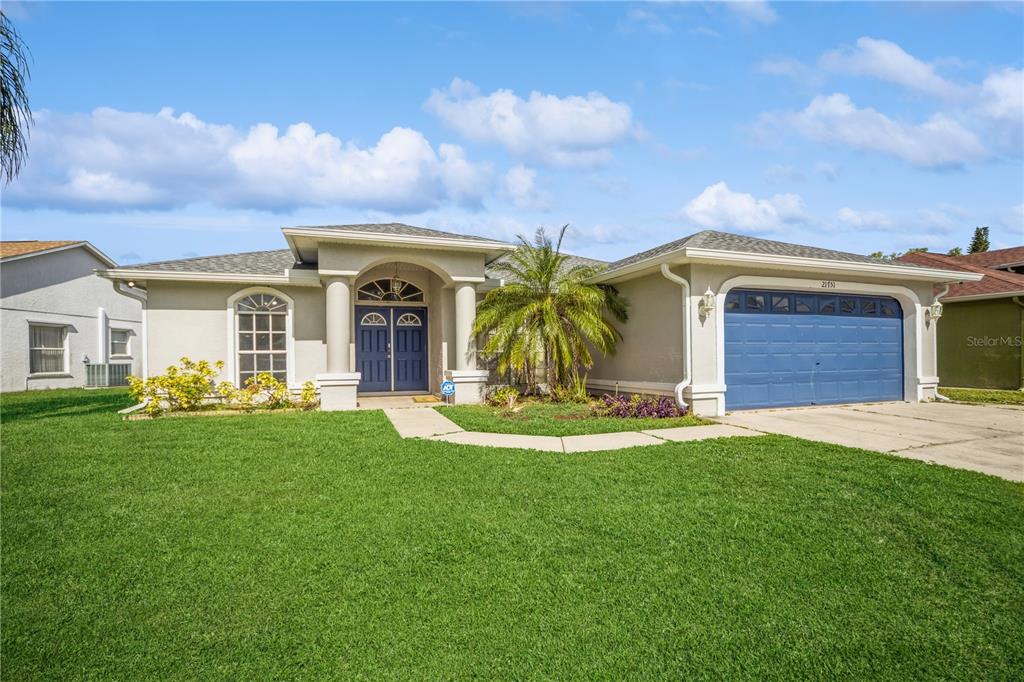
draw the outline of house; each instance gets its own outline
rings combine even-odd
[[[927,400],[935,397],[936,377],[934,284],[981,280],[979,274],[907,264],[880,262],[863,256],[706,230],[606,265],[597,280],[616,286],[631,301],[631,316],[616,355],[600,359],[588,377],[592,389],[669,394],[689,403],[698,414],[720,415],[727,409],[884,400]],[[133,292],[145,291],[144,372],[159,371],[183,357],[226,361],[221,379],[237,382],[267,370],[296,388],[307,379],[319,383],[323,409],[354,408],[359,395],[436,392],[444,378],[456,383],[456,402],[480,402],[489,374],[478,365],[471,333],[479,299],[502,282],[489,274],[488,265],[516,247],[506,242],[398,224],[282,228],[287,249],[187,259],[110,269],[99,273]]]
[[[983,275],[980,280],[951,285],[941,299],[946,310],[938,332],[938,372],[946,386],[1004,389],[1024,389],[1024,359],[1022,355],[1022,339],[1024,335],[1024,246],[959,256],[952,256],[927,252],[910,252],[899,258],[901,262]]]
[[[84,387],[91,372],[93,386],[117,383],[129,374],[141,372],[142,305],[139,299],[117,293],[111,282],[97,277],[94,271],[117,266],[112,260],[86,241],[2,241],[0,245],[0,324],[2,344],[0,359],[0,390],[5,392],[45,388]]]

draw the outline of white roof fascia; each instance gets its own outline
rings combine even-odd
[[[109,268],[117,268],[117,263],[97,248],[87,241],[83,241],[75,243],[27,253],[9,256],[2,259],[4,263],[58,252],[76,248],[84,248],[98,259],[105,263]]]

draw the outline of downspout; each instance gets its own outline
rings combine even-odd
[[[941,292],[934,296],[933,303],[938,301],[947,294],[951,284],[946,283]],[[949,398],[941,394],[936,385],[936,392],[935,394],[936,400],[943,402],[950,402]],[[938,333],[936,325],[935,340],[935,348],[936,372],[937,374],[938,356]],[[937,320],[933,320],[932,324],[938,325]]]
[[[1020,317],[1020,344],[1018,345],[1020,357],[1020,387],[1018,390],[1024,391],[1024,301],[1021,296],[1015,296],[1011,299],[1021,308]]]
[[[683,305],[683,320],[682,329],[684,356],[682,380],[676,384],[674,391],[677,406],[681,408],[688,408],[683,396],[684,390],[690,385],[692,378],[692,341],[690,315],[691,304],[690,297],[690,285],[688,281],[672,272],[667,264],[662,264],[660,268],[662,275],[667,279],[679,285],[682,289]]]

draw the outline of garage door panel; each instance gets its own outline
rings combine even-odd
[[[785,292],[752,292],[753,309],[746,309],[745,291],[729,293],[725,315],[725,354],[728,409],[889,400],[898,400],[903,398],[903,349],[901,313],[897,301],[888,298],[839,296],[848,303],[843,306],[827,305],[837,297],[800,293],[802,310],[815,312],[793,313],[793,302],[774,311],[764,311],[764,303],[777,300],[773,296],[794,296]]]

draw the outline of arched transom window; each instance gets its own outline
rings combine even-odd
[[[263,372],[268,372],[281,381],[287,381],[287,323],[288,303],[279,296],[268,293],[257,293],[242,298],[236,304],[238,340],[239,385],[244,385],[247,379]]]
[[[380,313],[372,312],[364,315],[360,322],[360,326],[387,326],[387,321]]]
[[[416,327],[423,326],[419,316],[412,313],[404,313],[397,318],[396,325],[399,326],[409,326]]]
[[[424,301],[423,291],[418,287],[404,280],[396,278],[387,278],[372,281],[359,288],[357,298],[361,301],[397,301],[420,302]]]

